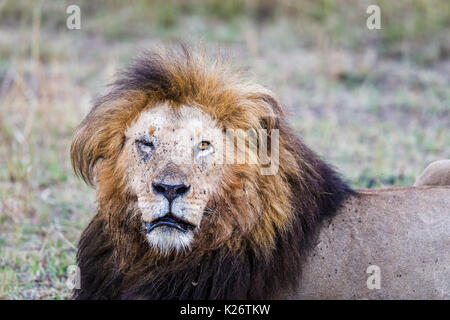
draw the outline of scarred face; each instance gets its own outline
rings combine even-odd
[[[149,244],[162,252],[167,252],[188,248],[192,242],[201,225],[203,213],[207,207],[208,200],[218,187],[222,175],[221,156],[224,134],[212,117],[195,107],[185,106],[175,109],[168,105],[162,104],[141,113],[135,122],[130,125],[126,132],[125,154],[128,159],[129,166],[127,172],[130,190],[137,196],[137,204]]]

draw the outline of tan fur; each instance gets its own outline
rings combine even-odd
[[[349,198],[335,218],[325,222],[314,249],[310,253],[304,267],[299,290],[289,298],[302,299],[450,299],[450,187],[411,187],[405,188],[359,190],[357,194]],[[380,267],[381,284],[379,289],[368,289],[367,282],[370,275],[366,271],[371,264]]]
[[[414,184],[414,186],[441,186],[450,185],[450,160],[439,160],[435,161],[428,165],[418,178]]]
[[[148,130],[148,134],[151,135],[153,135],[154,131],[155,133],[156,128],[154,126],[150,126]]]

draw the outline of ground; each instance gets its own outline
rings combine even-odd
[[[450,157],[450,55],[449,38],[450,12],[447,1],[373,1],[381,6],[381,30],[367,30],[364,1],[338,6],[335,1],[306,1],[300,6],[294,1],[281,1],[277,8],[269,1],[207,0],[203,6],[194,1],[135,1],[125,6],[119,2],[53,1],[4,1],[0,3],[0,299],[65,299],[71,295],[65,283],[67,266],[75,264],[76,245],[81,232],[95,212],[94,191],[74,176],[69,160],[69,147],[74,130],[89,110],[93,98],[105,91],[118,68],[123,68],[139,50],[182,40],[203,46],[210,55],[220,52],[228,57],[234,68],[244,69],[245,75],[274,91],[285,107],[289,121],[299,136],[342,174],[356,188],[412,185],[415,179],[430,161]],[[65,8],[72,3],[78,3],[82,13],[81,30],[67,30]]]

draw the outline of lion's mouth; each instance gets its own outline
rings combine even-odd
[[[156,219],[151,222],[146,222],[145,225],[147,234],[149,233],[156,228],[162,226],[171,227],[169,228],[174,228],[183,232],[186,232],[190,230],[192,230],[196,227],[194,225],[175,216],[171,213],[169,213],[164,216],[160,218]]]

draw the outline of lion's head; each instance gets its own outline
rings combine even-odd
[[[71,149],[72,161],[75,169],[88,183],[96,185],[99,212],[82,236],[78,256],[85,287],[78,293],[78,297],[217,298],[270,297],[293,277],[285,274],[274,276],[269,272],[286,272],[293,267],[299,267],[301,257],[321,218],[334,212],[349,189],[334,172],[295,137],[287,126],[279,103],[271,92],[259,86],[243,81],[218,62],[208,65],[200,55],[193,55],[184,49],[156,54],[150,53],[139,59],[115,82],[110,93],[99,100],[77,130]],[[220,279],[226,280],[227,276],[239,283],[219,283]]]

